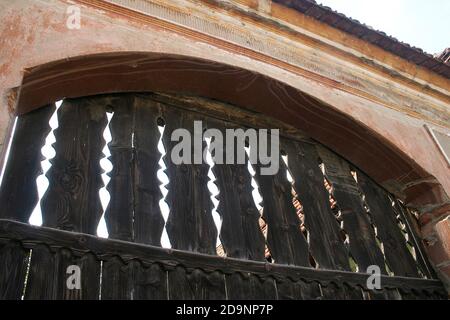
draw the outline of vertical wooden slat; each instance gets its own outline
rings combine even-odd
[[[100,269],[100,262],[96,259],[94,255],[88,253],[80,257],[76,256],[69,249],[62,248],[55,253],[55,275],[47,275],[50,277],[54,276],[54,299],[75,300],[97,300],[99,297]],[[80,270],[80,288],[68,288],[67,281],[72,274],[73,273],[67,273],[69,266],[77,266]]]
[[[343,216],[344,228],[349,237],[350,250],[358,265],[361,272],[365,272],[370,265],[376,265],[380,268],[382,273],[386,274],[385,264],[383,255],[376,241],[375,233],[371,225],[367,214],[363,206],[362,199],[357,185],[355,180],[351,174],[349,164],[327,149],[320,147],[318,150],[326,169],[326,177],[330,180],[333,190],[333,195],[337,202]]]
[[[25,250],[19,242],[13,241],[2,241],[0,245],[0,300],[20,300],[23,292],[29,256],[29,250]]]
[[[235,272],[235,273],[227,275],[225,277],[227,293],[227,298],[231,300],[275,300],[277,297],[277,295],[275,283],[275,279],[267,277],[268,278],[261,278],[253,274],[244,274],[239,272]]]
[[[141,284],[145,275],[145,270],[143,265],[139,261],[135,260],[130,260],[124,268],[126,280],[126,286],[127,292],[126,299],[131,300],[137,300],[142,299],[145,293]]]
[[[242,150],[238,150],[238,146],[235,142],[234,155],[235,160],[233,164],[226,164],[227,152],[225,147],[223,150],[223,164],[215,164],[212,169],[216,179],[216,184],[219,190],[218,198],[219,202],[217,210],[222,219],[220,238],[225,252],[228,257],[263,261],[264,257],[265,239],[259,224],[260,214],[253,200],[252,195],[251,176],[247,168],[249,160],[242,145]],[[226,123],[208,121],[208,127],[219,129],[226,138]],[[236,156],[239,151],[245,153],[245,164],[237,164]]]
[[[154,102],[141,96],[135,96],[135,115],[134,124],[135,128],[134,137],[135,158],[134,165],[134,233],[136,242],[159,246],[161,245],[161,237],[164,226],[164,220],[160,209],[159,202],[162,197],[158,175],[160,154],[158,150],[158,144],[160,136],[157,123],[160,112],[157,103]]]
[[[411,243],[415,250],[417,263],[420,269],[425,276],[430,279],[436,279],[437,276],[426,254],[425,248],[423,243],[419,235],[420,231],[417,224],[418,223],[414,224],[412,217],[405,206],[397,199],[394,203],[394,212],[399,215],[401,221],[405,224],[409,239]]]
[[[36,178],[42,173],[41,162],[44,159],[41,153],[41,149],[45,143],[45,139],[51,129],[49,124],[49,120],[55,109],[55,105],[51,104],[38,109],[29,113],[19,116],[17,120],[15,132],[10,149],[9,158],[6,163],[6,166],[2,183],[0,187],[0,218],[17,220],[23,222],[27,222],[38,201],[38,193],[37,189]]]
[[[81,297],[81,289],[72,288],[68,288],[66,281],[71,274],[67,274],[67,268],[71,265],[76,265],[76,259],[68,249],[62,248],[56,252],[55,257],[55,275],[50,274],[46,276],[50,277],[54,276],[54,287],[55,293],[54,298],[60,300],[62,299],[67,300],[79,300]],[[82,279],[83,274],[81,274]]]
[[[370,212],[378,231],[377,234],[383,245],[387,263],[390,269],[397,276],[418,277],[417,267],[414,259],[406,246],[406,240],[398,226],[391,202],[386,192],[383,190],[363,173],[357,170],[357,175],[358,183],[365,195],[365,200],[369,208]]]
[[[303,211],[305,216],[305,225],[309,233],[309,244],[312,255],[317,263],[319,268],[343,270],[350,271],[348,251],[343,242],[339,226],[331,209],[329,201],[329,195],[324,186],[324,176],[318,165],[318,155],[315,145],[304,142],[282,139],[282,147],[288,155],[288,166],[295,183],[294,188],[303,207]]]
[[[33,247],[32,251],[30,268],[24,299],[35,300],[35,299],[42,300],[46,300],[55,299],[56,295],[55,289],[58,277],[56,275],[55,255],[46,245],[40,244]]]
[[[144,271],[139,283],[140,287],[140,295],[136,298],[140,299],[159,300],[164,300],[168,299],[167,273],[160,265],[156,264],[152,264],[147,269],[146,267]]]
[[[132,241],[134,237],[133,232],[133,154],[132,144],[133,124],[133,96],[129,95],[123,95],[114,99],[111,102],[114,114],[110,122],[110,127],[112,140],[108,145],[111,155],[109,158],[112,164],[113,168],[108,174],[111,178],[106,188],[110,195],[110,200],[107,208],[105,212],[105,219],[108,230],[109,237],[113,239],[118,239],[128,241]]]
[[[50,161],[52,165],[47,174],[49,181],[49,187],[41,202],[43,225],[73,231],[95,234],[102,211],[99,195],[99,190],[103,185],[101,174],[102,170],[99,163],[104,145],[103,132],[107,123],[104,100],[100,98],[82,98],[78,99],[66,99],[58,112],[59,127],[55,131],[56,142],[54,146],[56,153],[55,157]]]
[[[130,299],[130,294],[128,284],[128,271],[124,262],[119,258],[117,257],[113,257],[103,262],[102,275],[101,298],[103,300],[121,300]]]
[[[268,227],[267,240],[268,246],[275,263],[284,264],[289,264],[310,267],[308,245],[305,238],[301,232],[300,221],[293,204],[292,187],[291,183],[287,179],[287,168],[280,154],[279,161],[279,171],[274,175],[262,175],[260,165],[256,165],[256,178],[263,201],[263,218],[266,222]],[[269,145],[271,140],[268,140]]]
[[[209,254],[216,254],[217,231],[211,214],[212,206],[211,196],[207,186],[209,165],[205,163],[199,164],[182,164],[178,165],[174,164],[171,158],[172,149],[179,143],[176,141],[171,141],[172,132],[177,129],[185,129],[191,134],[192,140],[195,140],[193,130],[194,124],[194,120],[201,120],[201,118],[193,114],[175,109],[164,108],[163,114],[166,125],[163,137],[163,142],[167,153],[164,159],[167,167],[167,171],[170,182],[167,187],[168,191],[166,200],[170,208],[170,212],[166,226],[169,238],[173,248]],[[194,141],[192,141],[191,155],[192,153],[191,163],[193,163],[194,146]]]
[[[225,299],[226,295],[225,286],[225,280],[223,274],[218,272],[206,273],[198,269],[189,272],[181,266],[177,266],[174,270],[169,271],[169,299],[174,300],[186,299],[201,300],[212,300]]]
[[[81,256],[77,262],[80,267],[81,271],[81,288],[80,299],[87,300],[99,300],[100,284],[100,262],[92,253],[88,253]]]

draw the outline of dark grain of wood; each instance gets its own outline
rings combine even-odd
[[[91,253],[86,253],[77,260],[77,264],[80,266],[81,272],[81,288],[80,299],[86,300],[98,300],[100,291],[100,261]]]
[[[28,262],[30,252],[22,247],[21,242],[4,240],[5,242],[2,241],[0,245],[0,300],[20,300],[22,295],[25,281]]]
[[[59,127],[55,131],[56,142],[54,146],[56,153],[55,157],[50,161],[52,166],[46,174],[49,181],[49,186],[41,202],[43,225],[61,229],[96,234],[97,227],[102,213],[102,209],[98,191],[103,185],[99,160],[103,156],[102,151],[104,145],[103,132],[107,123],[104,99],[98,98],[65,99],[58,112]]]
[[[102,274],[101,299],[104,300],[120,300],[131,299],[131,294],[129,288],[129,270],[124,262],[123,262],[119,257],[115,256],[103,262]]]
[[[42,173],[41,162],[44,158],[41,153],[41,149],[45,143],[45,139],[51,129],[49,124],[49,120],[55,109],[55,105],[52,104],[18,117],[15,131],[6,165],[2,183],[0,187],[0,218],[13,219],[24,222],[27,222],[38,201],[38,195],[36,179]]]
[[[391,201],[386,192],[377,185],[364,174],[359,171],[357,173],[358,183],[365,195],[365,200],[369,208],[372,217],[377,228],[377,233],[378,237],[383,244],[386,261],[391,271],[393,271],[394,275],[410,277],[418,277],[417,266],[416,262],[409,251],[406,245],[406,240],[399,227],[393,209]]]
[[[288,155],[288,164],[289,170],[294,180],[294,188],[303,207],[303,211],[305,216],[305,225],[309,233],[309,244],[312,255],[317,263],[319,268],[343,270],[350,271],[348,251],[344,244],[340,233],[341,231],[337,221],[330,207],[329,200],[329,195],[324,186],[324,177],[322,172],[319,167],[318,156],[315,145],[303,142],[297,142],[292,140],[282,139],[282,147]]]
[[[224,299],[226,298],[225,285],[225,279],[223,274],[219,272],[207,273],[203,272],[202,270],[196,269],[190,272],[184,268],[179,266],[170,271],[169,272],[169,299],[174,300],[179,300],[183,299],[192,300],[211,300]]]
[[[133,157],[132,138],[134,129],[133,121],[134,115],[133,96],[129,95],[124,95],[115,98],[111,101],[113,116],[110,122],[111,135],[112,139],[108,145],[111,155],[109,158],[113,166],[112,170],[108,174],[111,178],[106,188],[110,195],[110,200],[105,212],[105,220],[110,238],[132,241],[134,240],[133,225],[133,204],[134,200],[133,193]]]
[[[310,282],[308,283],[302,280],[294,281],[289,280],[288,278],[283,281],[277,280],[277,296],[279,300],[317,300],[322,298],[322,297],[318,283],[314,282]]]
[[[229,258],[222,258],[209,255],[176,250],[169,250],[147,245],[110,239],[104,239],[93,236],[49,228],[32,226],[11,220],[0,220],[0,239],[10,239],[20,241],[25,249],[33,249],[37,247],[42,247],[43,243],[54,249],[64,247],[78,253],[93,253],[98,259],[107,260],[119,256],[125,261],[136,259],[146,265],[157,263],[167,266],[175,266],[179,265],[191,269],[201,269],[208,272],[219,271],[228,275],[240,272],[256,274],[265,277],[269,276],[278,279],[289,279],[296,281],[303,279],[320,283],[327,283],[333,279],[353,285],[366,286],[368,274],[290,266]],[[446,292],[440,280],[398,277],[393,277],[381,275],[381,288],[402,288],[406,290],[417,289],[440,292],[446,296]]]
[[[55,255],[49,248],[49,247],[43,244],[38,244],[32,248],[30,269],[24,298],[27,300],[48,300],[56,298],[57,285],[58,285],[55,265]]]
[[[187,129],[191,134],[192,140],[194,139],[193,129],[195,120],[202,120],[200,116],[186,112],[180,112],[179,110],[164,108],[163,115],[166,125],[163,137],[163,142],[167,153],[164,159],[167,167],[167,172],[169,179],[168,192],[166,200],[170,209],[168,220],[166,226],[167,232],[173,248],[203,253],[216,254],[217,231],[212,216],[212,206],[211,195],[207,187],[209,166],[205,163],[201,164],[186,164],[184,163],[177,165],[172,161],[171,156],[172,150],[178,141],[171,141],[172,132],[177,129]],[[194,142],[192,141],[191,147],[191,163],[193,163]],[[203,143],[203,147],[207,144]]]
[[[139,283],[140,289],[140,293],[138,297],[140,299],[163,300],[167,300],[168,298],[167,276],[167,272],[158,264],[155,263],[145,268]]]
[[[300,266],[310,266],[308,245],[305,238],[302,233],[300,227],[301,223],[293,204],[292,187],[291,183],[287,179],[287,168],[280,154],[279,161],[279,171],[274,175],[261,175],[261,165],[256,165],[256,173],[255,177],[263,200],[263,218],[266,222],[268,226],[267,241],[269,249],[275,262],[281,264],[288,264]],[[267,142],[270,143],[270,138]]]
[[[160,209],[159,202],[162,197],[159,180],[157,174],[159,167],[160,154],[158,150],[158,144],[160,137],[157,121],[160,116],[159,105],[144,96],[140,95],[135,97],[134,136],[135,159],[134,164],[134,233],[136,242],[144,243],[157,246],[161,246],[161,237],[164,226],[164,220]]]
[[[260,214],[254,202],[252,195],[253,188],[251,184],[251,176],[247,168],[249,160],[245,153],[245,164],[237,164],[236,158],[237,152],[245,152],[243,145],[240,151],[235,140],[234,148],[235,164],[215,164],[212,169],[216,179],[215,183],[218,186],[219,192],[218,198],[219,202],[217,210],[221,217],[222,221],[220,236],[221,243],[227,256],[237,258],[263,261],[264,257],[265,239],[259,224]],[[221,122],[208,120],[208,127],[217,129],[221,131],[225,138],[226,133],[225,130],[232,125]],[[226,147],[223,150],[223,161],[227,156]]]
[[[437,279],[437,276],[427,256],[424,245],[420,236],[419,235],[420,231],[417,222],[413,220],[413,218],[408,210],[399,200],[394,200],[394,211],[399,217],[403,224],[405,224],[407,233],[410,241],[415,250],[416,255],[416,259],[417,265],[422,272],[427,278],[432,279]]]
[[[228,299],[233,300],[275,300],[277,297],[277,295],[274,278],[270,277],[266,277],[262,278],[250,273],[237,272],[230,275],[226,275],[226,281],[227,295]]]
[[[363,206],[361,195],[355,180],[351,174],[349,164],[343,159],[323,147],[317,149],[326,169],[326,176],[332,184],[333,191],[333,195],[337,202],[343,218],[344,228],[349,237],[350,251],[356,261],[361,272],[365,272],[368,266],[373,265],[379,266],[382,273],[386,274],[384,257],[377,243],[375,233],[367,214]]]

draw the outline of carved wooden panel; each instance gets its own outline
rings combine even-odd
[[[164,107],[163,112],[163,117],[166,124],[163,137],[163,140],[166,151],[165,161],[170,182],[167,187],[168,193],[166,200],[170,207],[170,211],[166,227],[173,248],[211,254],[215,254],[216,250],[217,231],[211,214],[212,206],[211,196],[207,186],[209,166],[205,163],[199,164],[175,164],[171,158],[172,151],[178,142],[171,140],[172,133],[177,129],[184,129],[189,132],[191,137],[194,137],[194,120],[201,120],[200,116],[172,108]],[[191,163],[193,163],[194,143],[192,140],[191,149],[186,152],[191,152]],[[204,141],[201,143],[202,149],[206,145]]]
[[[123,95],[114,99],[110,102],[113,114],[110,124],[110,128],[112,140],[108,145],[111,155],[109,158],[114,168],[108,174],[111,178],[107,186],[107,189],[110,195],[110,200],[107,208],[105,212],[105,220],[107,225],[109,237],[128,241],[134,241],[133,222],[134,211],[133,176],[133,163],[134,159],[133,150],[133,143],[132,139],[134,130],[134,115],[133,96],[127,95]]]
[[[36,178],[42,173],[41,162],[44,158],[41,153],[41,149],[45,143],[45,139],[51,129],[49,124],[49,120],[55,109],[55,105],[51,104],[26,114],[19,116],[17,120],[15,132],[10,149],[9,158],[7,161],[3,179],[0,189],[0,218],[7,218],[27,222],[38,201],[38,194],[36,182]]]
[[[369,208],[371,214],[377,227],[377,233],[380,240],[383,244],[384,252],[388,266],[395,275],[400,276],[418,277],[417,266],[416,262],[409,251],[406,245],[406,240],[401,231],[397,223],[391,200],[389,198],[386,192],[372,181],[362,172],[357,171],[358,183],[361,187],[365,195],[365,200]]]
[[[164,226],[164,220],[159,205],[162,195],[159,187],[160,183],[157,177],[157,172],[159,169],[160,154],[158,150],[158,143],[160,138],[160,134],[158,128],[158,118],[160,118],[160,112],[158,104],[152,100],[140,95],[136,95],[134,103],[135,104],[134,127],[134,202],[134,234],[136,242],[160,246],[161,238]]]
[[[286,151],[288,158],[288,166],[294,180],[294,188],[303,207],[303,211],[305,216],[305,225],[309,233],[309,242],[311,253],[318,264],[318,268],[345,270],[350,270],[348,252],[343,242],[339,226],[330,207],[329,200],[329,195],[324,185],[324,177],[319,167],[318,156],[315,146],[309,143],[284,139],[282,142],[282,148]]]
[[[218,198],[219,202],[217,210],[222,219],[220,238],[225,252],[228,257],[231,257],[254,260],[264,260],[265,239],[262,232],[259,224],[260,214],[254,202],[252,195],[253,188],[251,184],[251,176],[248,170],[249,159],[245,152],[243,144],[240,151],[237,141],[234,142],[234,164],[226,164],[227,152],[226,148],[223,149],[223,164],[216,163],[212,169],[216,179],[216,184],[219,190]],[[225,138],[226,135],[226,128],[231,125],[223,122],[208,120],[208,127],[220,130]],[[245,164],[237,164],[237,153],[242,151],[245,155]]]
[[[287,169],[280,155],[279,160],[279,171],[274,175],[261,175],[261,165],[256,166],[256,177],[260,192],[263,199],[263,219],[266,221],[268,228],[267,240],[269,248],[275,263],[286,264],[292,264],[302,266],[310,266],[308,244],[300,229],[300,220],[293,204],[292,187],[291,183],[287,180]]]
[[[332,184],[333,194],[337,202],[343,217],[344,224],[344,228],[349,237],[350,250],[358,265],[361,272],[365,272],[368,266],[373,265],[379,266],[383,274],[386,274],[384,258],[380,248],[377,243],[374,230],[363,206],[361,195],[355,180],[351,174],[349,164],[327,149],[319,147],[319,154],[326,168],[326,175]]]
[[[43,225],[73,231],[96,234],[97,225],[102,213],[102,209],[99,196],[99,190],[103,185],[101,174],[102,170],[99,161],[102,156],[102,150],[104,145],[103,132],[107,123],[105,104],[102,98],[82,98],[78,99],[65,99],[58,112],[59,127],[55,131],[56,141],[54,145],[56,156],[50,161],[52,165],[47,174],[49,181],[49,186],[41,202]]]

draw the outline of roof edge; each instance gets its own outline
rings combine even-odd
[[[362,23],[357,20],[350,18],[326,6],[321,5],[313,0],[271,0],[275,3],[285,6],[333,27],[381,48],[410,62],[427,69],[450,80],[450,61],[445,62],[437,57],[425,52],[421,49],[400,41],[397,39]]]

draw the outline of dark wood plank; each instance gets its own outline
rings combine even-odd
[[[102,291],[101,300],[108,300],[114,299],[125,300],[131,300],[156,299],[158,300],[167,299],[167,276],[166,271],[161,268],[158,264],[152,264],[148,267],[144,266],[139,260],[135,259],[131,260],[126,263],[116,256],[104,262],[102,273]]]
[[[6,240],[0,244],[0,300],[20,300],[22,296],[24,287],[30,250],[24,249],[19,242]]]
[[[205,163],[201,164],[184,164],[175,165],[171,159],[171,154],[173,149],[179,142],[170,140],[173,131],[180,128],[188,130],[191,134],[192,140],[191,147],[191,163],[193,163],[194,145],[194,120],[202,120],[200,116],[171,108],[164,107],[163,116],[166,124],[163,136],[163,142],[167,153],[164,159],[167,167],[167,173],[170,181],[167,186],[168,192],[166,200],[169,206],[170,211],[166,227],[169,238],[173,248],[178,249],[211,254],[216,254],[217,231],[211,214],[213,205],[212,206],[211,195],[207,187],[209,166]],[[203,142],[203,148],[207,144]]]
[[[46,277],[54,277],[54,287],[55,291],[54,298],[60,300],[79,300],[81,297],[81,289],[72,288],[68,288],[67,284],[67,280],[71,274],[67,274],[67,268],[72,265],[77,266],[76,259],[72,254],[70,250],[63,248],[56,252],[55,257],[55,271],[54,275],[50,274]],[[80,280],[82,279],[83,275],[81,272],[81,276]]]
[[[184,268],[180,266],[176,266],[173,270],[169,271],[169,299],[174,300],[213,300],[224,299],[226,298],[225,283],[225,279],[223,274],[219,272],[206,273],[199,269],[188,271]]]
[[[140,289],[137,297],[138,299],[159,300],[167,300],[168,298],[167,276],[167,272],[159,264],[155,263],[145,268],[145,269],[139,282]]]
[[[377,236],[383,244],[386,261],[391,271],[397,276],[418,277],[418,274],[416,262],[406,246],[406,240],[402,233],[401,229],[399,228],[391,202],[386,192],[362,172],[357,170],[358,183],[365,195],[365,200],[369,208],[370,213],[377,228]]]
[[[418,224],[413,219],[413,218],[408,210],[399,200],[394,200],[394,210],[395,214],[399,217],[400,221],[405,225],[408,236],[411,244],[415,249],[417,265],[425,276],[430,279],[437,279],[437,276],[427,256],[424,245],[420,236],[419,237],[420,232]]]
[[[45,143],[45,139],[51,129],[49,124],[49,120],[55,110],[55,105],[51,104],[31,112],[18,117],[15,131],[6,165],[2,183],[0,187],[0,218],[13,219],[27,223],[30,216],[38,201],[38,195],[36,179],[42,172],[41,162],[44,158],[41,153],[41,149]]]
[[[292,187],[291,183],[287,180],[287,168],[280,154],[279,161],[279,171],[274,175],[261,175],[261,167],[259,164],[255,166],[255,178],[259,187],[260,193],[263,199],[263,218],[266,222],[268,227],[267,240],[268,246],[275,263],[284,264],[289,264],[301,266],[310,266],[308,245],[306,240],[301,231],[300,226],[301,222],[297,214],[293,204]],[[270,145],[270,138],[268,142]]]
[[[322,172],[319,167],[318,159],[319,157],[315,145],[303,142],[284,139],[282,141],[282,147],[288,155],[288,164],[289,170],[295,182],[294,187],[302,206],[305,217],[305,225],[309,233],[309,244],[311,252],[319,268],[345,270],[350,271],[348,251],[343,242],[339,225],[331,209],[329,201],[329,195],[324,185],[324,177]]]
[[[54,286],[55,290],[54,299],[63,300],[98,300],[99,296],[100,274],[100,261],[97,260],[94,255],[88,253],[80,257],[76,255],[66,248],[62,248],[55,253],[55,263]],[[80,288],[69,288],[67,282],[72,273],[67,273],[70,266],[75,266],[80,268]],[[53,275],[47,275],[50,277]]]
[[[24,299],[29,300],[46,300],[55,299],[56,296],[57,282],[55,258],[55,254],[45,245],[40,244],[32,248],[30,268]]]
[[[227,298],[231,300],[275,300],[277,296],[275,281],[272,277],[266,277],[262,278],[250,273],[237,272],[225,276],[226,281]]]
[[[332,185],[333,191],[333,195],[337,202],[342,214],[344,225],[344,229],[347,233],[349,237],[349,241],[350,251],[358,265],[360,272],[366,272],[368,266],[373,265],[379,266],[382,273],[386,274],[384,257],[377,243],[375,233],[367,214],[363,206],[362,198],[358,187],[355,180],[351,174],[349,164],[343,159],[323,147],[318,147],[319,154],[326,168],[326,176]]]
[[[101,300],[125,300],[131,298],[131,292],[129,289],[128,270],[126,265],[119,257],[115,256],[110,259],[103,261],[101,289]]]
[[[113,98],[111,102],[113,114],[110,124],[111,135],[112,139],[108,145],[111,155],[109,158],[112,164],[113,168],[108,174],[111,178],[106,188],[110,195],[110,200],[105,212],[105,219],[110,239],[111,238],[129,241],[133,241],[134,237],[133,230],[133,203],[134,199],[133,194],[133,146],[132,138],[134,129],[133,121],[134,115],[133,96],[129,95],[121,95],[123,96]]]
[[[160,113],[158,104],[139,95],[135,97],[134,142],[135,153],[134,170],[134,234],[136,242],[145,243],[157,246],[161,246],[161,237],[164,226],[164,220],[159,205],[162,195],[160,188],[160,182],[157,176],[157,172],[160,168],[158,163],[160,158],[160,154],[158,150],[158,144],[160,135],[157,124]]]
[[[81,291],[79,297],[84,300],[98,300],[100,291],[100,261],[91,253],[87,253],[80,257],[77,262],[81,269]]]
[[[219,271],[228,275],[237,272],[249,273],[264,277],[284,278],[288,277],[295,281],[302,279],[308,282],[327,283],[332,279],[337,279],[341,282],[362,287],[366,286],[368,274],[331,270],[309,268],[305,267],[291,266],[255,261],[221,257],[178,250],[169,250],[158,247],[110,239],[105,239],[90,235],[43,227],[38,227],[14,221],[0,219],[0,238],[6,238],[20,241],[25,249],[32,249],[46,242],[46,246],[56,249],[63,247],[76,252],[90,252],[100,259],[105,261],[117,256],[126,261],[136,259],[145,264],[157,263],[170,267],[175,263],[189,269],[199,268],[208,272]],[[446,296],[446,292],[441,281],[433,279],[410,278],[381,275],[381,288],[416,288],[422,290],[441,292]],[[53,272],[50,267],[48,273]]]
[[[54,146],[57,155],[51,160],[52,166],[46,174],[49,181],[49,186],[41,202],[43,225],[68,230],[95,234],[102,213],[102,209],[98,191],[103,185],[101,174],[102,170],[99,161],[103,155],[102,150],[104,145],[103,132],[107,123],[105,108],[105,102],[101,97],[93,98],[65,99],[58,113],[59,126],[55,131],[56,142]]]
[[[369,290],[365,289],[366,292],[368,292],[369,298],[371,300],[401,300],[401,296],[397,289],[393,288],[382,288],[384,289],[376,290]]]
[[[212,168],[219,191],[218,198],[219,202],[217,210],[222,219],[220,238],[225,252],[228,257],[263,261],[265,258],[264,253],[265,243],[265,239],[259,224],[260,214],[254,202],[252,195],[253,188],[251,184],[251,176],[247,168],[249,160],[244,148],[243,144],[238,146],[237,141],[235,141],[234,156],[234,164],[225,164],[227,156],[227,151],[225,147],[223,150],[223,164],[216,163]],[[226,129],[232,127],[226,123],[208,120],[208,127],[220,130],[225,138],[226,136]],[[238,164],[236,160],[236,156],[239,151],[245,153],[245,164]]]
[[[342,284],[338,284],[334,282],[330,282],[325,284],[321,283],[322,298],[324,300],[343,300],[347,299],[347,295],[345,289]]]
[[[302,280],[294,281],[290,279],[284,279],[280,280],[278,278],[276,283],[277,287],[277,296],[279,300],[314,300],[321,299],[322,297],[319,286],[316,282],[312,282],[308,283]]]

